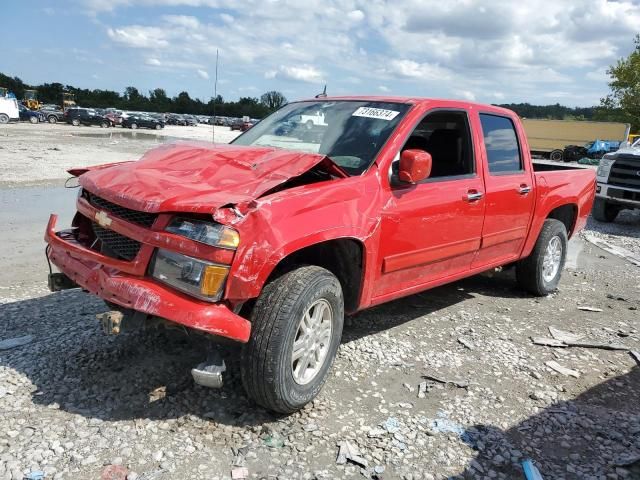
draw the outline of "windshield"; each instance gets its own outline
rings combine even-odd
[[[351,175],[360,175],[370,166],[379,151],[409,108],[408,104],[385,102],[353,101],[310,101],[289,104],[274,113],[234,140],[232,144],[243,145],[267,146],[325,155]]]

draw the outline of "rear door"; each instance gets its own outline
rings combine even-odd
[[[524,244],[535,203],[535,195],[530,162],[526,162],[518,137],[518,131],[512,119],[507,116],[480,112],[477,119],[483,139],[483,166],[485,173],[485,217],[483,226],[481,247],[472,264],[473,268],[517,259]]]

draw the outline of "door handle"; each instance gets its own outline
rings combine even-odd
[[[483,196],[483,192],[473,191],[474,190],[467,192],[467,193],[464,197],[465,200],[469,202],[474,202],[480,200]]]
[[[521,184],[519,188],[519,192],[521,195],[525,195],[531,192],[532,189],[531,186],[525,184]]]

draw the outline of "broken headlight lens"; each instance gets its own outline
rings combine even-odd
[[[213,246],[236,249],[239,243],[239,237],[238,232],[230,228],[220,224],[198,220],[176,217],[171,222],[165,229],[168,232],[185,237],[198,242]]]
[[[223,293],[225,281],[229,270],[229,266],[218,265],[166,250],[158,249],[156,253],[151,272],[152,277],[183,292],[201,299],[214,302],[220,300]]]

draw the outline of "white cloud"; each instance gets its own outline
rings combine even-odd
[[[265,73],[265,78],[270,79],[281,79],[311,83],[320,83],[324,81],[323,74],[316,68],[310,65],[294,66],[286,66],[282,65],[276,70],[270,70]]]
[[[255,84],[260,77],[269,80],[267,88],[290,89],[302,96],[315,93],[309,84],[328,83],[330,91],[367,92],[385,87],[395,94],[474,98],[480,101],[544,101],[569,98],[583,104],[597,102],[606,92],[606,81],[601,72],[631,50],[633,38],[640,24],[640,11],[635,0],[573,0],[565,2],[554,0],[530,0],[524,3],[505,0],[397,0],[391,5],[387,0],[335,0],[279,1],[245,0],[240,4],[210,0],[80,0],[87,10],[109,26],[105,28],[108,39],[119,46],[137,50],[141,62],[158,69],[185,68],[201,76],[197,71],[211,72],[217,48],[220,52],[220,67],[234,83]],[[136,12],[137,23],[127,23],[127,12]]]
[[[197,69],[196,72],[200,78],[207,80],[210,78],[208,72],[204,70],[200,69]]]
[[[389,92],[390,90],[387,86],[383,85],[380,85],[377,87],[379,91],[384,92]]]

